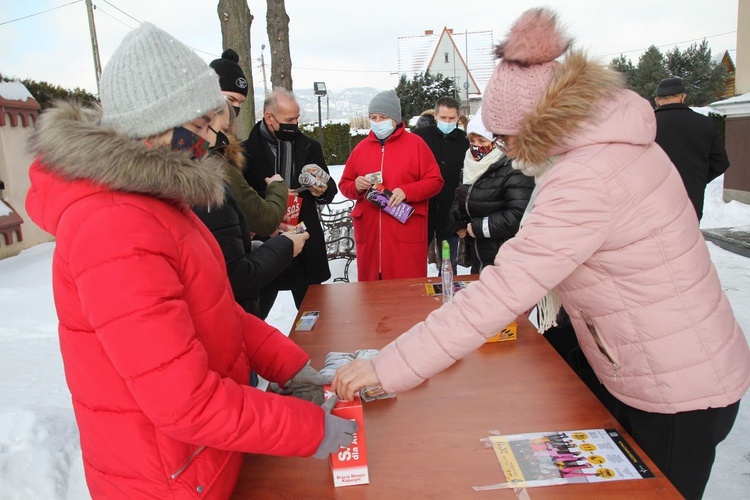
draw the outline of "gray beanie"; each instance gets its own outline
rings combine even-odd
[[[144,22],[141,26],[128,34],[113,54],[103,71],[100,84],[100,98],[103,111],[102,124],[132,138],[142,138],[157,135],[202,116],[220,107],[226,101],[220,90],[218,75],[205,62],[190,49],[167,33],[152,24]]]
[[[397,124],[401,122],[401,108],[400,101],[394,90],[386,90],[375,95],[369,103],[368,114],[378,113],[389,117],[396,121]]]

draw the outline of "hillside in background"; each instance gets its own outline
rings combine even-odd
[[[381,91],[372,87],[349,88],[339,91],[330,91],[329,95],[321,99],[322,120],[346,120],[360,116],[363,117],[367,115],[367,107],[373,96]],[[314,94],[312,88],[296,88],[295,93],[301,108],[301,122],[318,122],[318,99]],[[260,118],[264,96],[263,88],[255,87],[255,100],[258,119]]]

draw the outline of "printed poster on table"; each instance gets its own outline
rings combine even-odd
[[[544,486],[579,483],[589,483],[650,478],[655,476],[616,429],[590,429],[584,430],[491,436],[489,438],[506,479],[508,488]]]

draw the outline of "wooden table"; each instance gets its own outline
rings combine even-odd
[[[370,484],[334,488],[328,461],[324,460],[247,455],[233,499],[261,498],[314,499],[517,498],[513,490],[475,491],[471,487],[502,482],[503,476],[493,451],[479,442],[493,430],[506,434],[598,428],[619,428],[618,424],[560,357],[525,318],[519,318],[519,339],[515,341],[487,344],[417,388],[394,399],[366,403],[364,409]],[[321,368],[326,354],[331,351],[352,352],[359,349],[383,347],[440,305],[440,299],[426,295],[424,284],[432,278],[310,286],[300,311],[319,310],[321,315],[311,332],[291,332],[291,337],[310,354],[314,368]],[[627,439],[656,475],[654,479],[615,481],[607,483],[531,488],[525,490],[532,499],[589,498],[680,498],[679,494],[627,434]]]

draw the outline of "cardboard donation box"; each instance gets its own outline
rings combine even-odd
[[[330,413],[341,418],[357,421],[358,431],[354,434],[352,443],[347,448],[342,448],[337,452],[330,455],[331,468],[335,487],[365,484],[369,484],[369,475],[368,471],[362,400],[358,397],[351,401],[339,401]],[[330,386],[326,386],[326,397],[331,396]]]
[[[301,197],[295,194],[290,193],[288,196],[286,213],[282,221],[290,226],[294,226],[298,224],[299,220],[300,213],[302,201]]]

